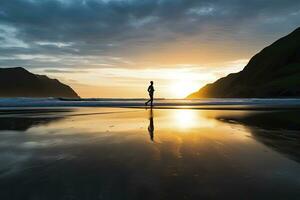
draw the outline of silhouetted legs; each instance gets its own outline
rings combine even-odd
[[[150,101],[151,108],[153,105],[153,93],[152,95],[150,94],[149,93],[150,99],[145,103],[146,107]]]

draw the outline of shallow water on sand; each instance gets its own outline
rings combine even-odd
[[[36,109],[21,109],[1,112],[0,119],[0,199],[139,199],[223,199],[227,198],[238,199],[300,199],[300,111],[260,111],[165,109],[150,110],[127,108],[48,108]]]

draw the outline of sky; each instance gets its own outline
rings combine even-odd
[[[23,67],[34,73],[44,74],[52,78],[56,78],[69,85],[82,97],[111,97],[134,98],[147,97],[147,88],[150,80],[154,80],[155,96],[163,98],[182,98],[211,82],[230,73],[242,70],[252,56],[266,46],[300,26],[300,0],[294,0],[165,0],[0,0],[0,67]]]

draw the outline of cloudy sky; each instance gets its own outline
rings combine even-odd
[[[150,80],[154,80],[155,84],[157,97],[180,98],[208,83],[231,72],[235,72],[241,70],[252,56],[266,46],[300,26],[300,0],[294,0],[156,0],[0,0],[0,67],[23,67],[35,73],[45,74],[52,78],[58,78],[63,82],[71,86],[83,97],[144,97],[148,94],[145,91]]]

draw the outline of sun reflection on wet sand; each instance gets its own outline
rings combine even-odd
[[[216,124],[213,123],[213,120],[209,120],[209,119],[202,116],[201,113],[195,111],[190,109],[181,109],[177,110],[173,110],[169,111],[170,113],[174,118],[174,120],[170,120],[169,123],[176,126],[176,127],[186,129],[198,127],[212,127]]]

